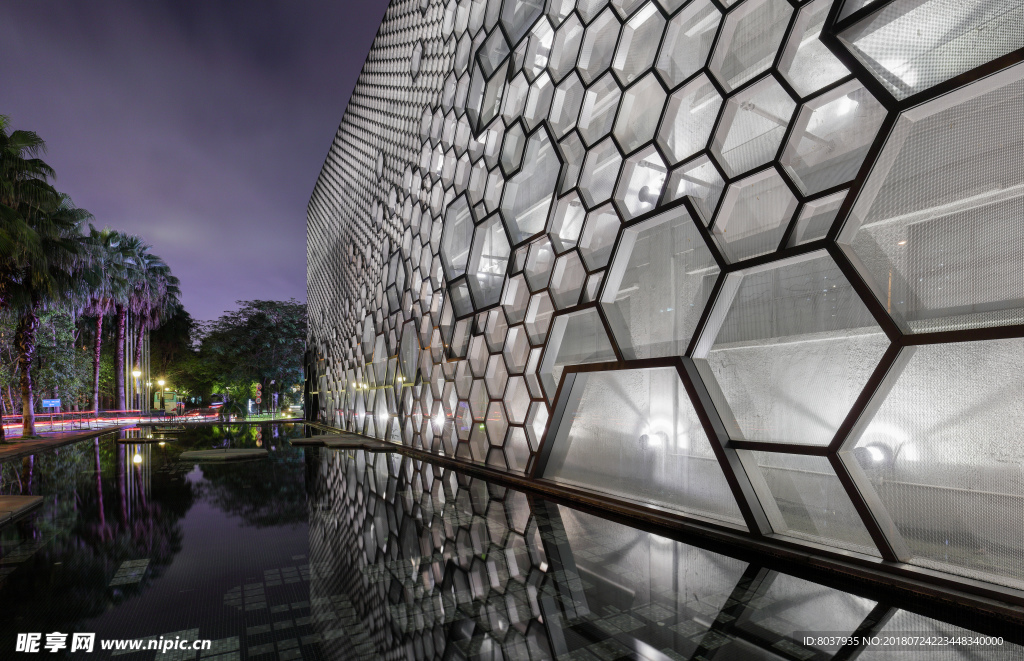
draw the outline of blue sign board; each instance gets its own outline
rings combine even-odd
[[[43,399],[41,406],[44,408],[60,408],[61,404],[61,399]]]

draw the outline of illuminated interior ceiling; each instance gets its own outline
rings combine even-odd
[[[1024,321],[1024,3],[1007,0],[846,1],[723,0],[395,0],[387,11],[308,206],[309,412],[325,424],[759,537],[978,581],[1011,591],[1024,590]]]

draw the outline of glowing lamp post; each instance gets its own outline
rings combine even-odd
[[[160,407],[161,413],[165,412],[165,404],[164,391],[163,389],[166,382],[162,379],[159,379],[157,383],[160,388],[159,398],[160,400]]]
[[[141,403],[139,391],[139,379],[142,373],[140,369],[137,366],[132,372],[134,379],[134,389],[135,387],[134,400],[135,406],[137,409],[141,409]]]

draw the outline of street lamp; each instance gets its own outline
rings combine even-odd
[[[165,400],[164,393],[163,389],[165,384],[166,383],[164,379],[159,379],[157,382],[160,388],[160,405],[161,415],[165,410]]]
[[[135,405],[137,409],[141,409],[141,405],[139,389],[139,378],[142,374],[141,370],[137,367],[131,372],[135,380],[134,383],[134,399]]]

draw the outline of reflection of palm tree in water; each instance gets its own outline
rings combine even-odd
[[[15,460],[2,465],[6,492],[27,494],[30,482],[34,493],[44,496],[44,507],[14,524],[22,543],[9,550],[27,556],[0,586],[0,637],[13,636],[18,617],[58,631],[74,630],[84,619],[98,615],[117,603],[146,591],[173,560],[182,547],[181,517],[188,511],[194,499],[191,484],[166,470],[175,466],[173,461],[152,473],[153,485],[142,485],[137,497],[129,480],[140,478],[126,467],[131,455],[128,445],[118,444],[111,435],[103,438],[67,446],[35,456],[32,461]],[[109,581],[126,560],[150,559],[147,572],[139,583],[109,588]],[[108,518],[105,511],[108,504],[119,511]],[[62,604],[61,610],[52,608],[57,600]],[[103,471],[108,471],[105,485]]]
[[[102,477],[102,468],[99,438],[94,438],[95,456],[95,475],[99,521],[96,525],[99,539],[106,541],[110,534],[106,521],[103,496]]]
[[[23,471],[23,476],[22,480],[23,488],[23,493],[28,494],[32,494],[32,486],[35,458],[34,454],[22,459]]]
[[[120,519],[122,526],[127,528],[128,524],[128,507],[125,459],[126,461],[126,449],[124,445],[119,444],[115,446],[116,462],[116,477],[119,495]],[[119,432],[119,440],[124,439],[124,429]]]

